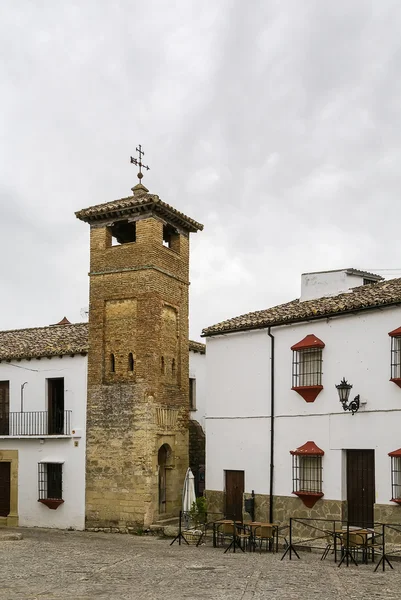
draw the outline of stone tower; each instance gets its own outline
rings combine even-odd
[[[90,224],[90,286],[86,473],[86,513],[87,527],[133,527],[150,525],[161,514],[172,515],[180,509],[183,482],[188,463],[189,356],[188,337],[189,235],[204,227],[162,201],[140,183],[132,189],[133,196],[84,209],[76,213],[76,217]]]

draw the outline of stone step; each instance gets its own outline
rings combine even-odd
[[[179,518],[175,516],[176,517],[172,516],[167,518],[159,519],[153,524],[158,525],[163,525],[161,526],[168,525],[175,525],[179,523]]]

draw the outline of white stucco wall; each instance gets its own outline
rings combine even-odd
[[[363,285],[363,277],[361,276],[348,274],[346,270],[332,271],[313,273],[306,273],[301,275],[301,295],[300,300],[302,301],[329,296],[336,295],[356,287]]]
[[[346,449],[375,449],[376,503],[391,504],[391,484],[389,452],[401,447],[400,427],[401,419],[401,389],[390,381],[390,357],[391,341],[387,333],[401,325],[401,308],[396,307],[271,329],[275,339],[275,460],[274,495],[292,495],[291,459],[290,451],[312,440],[325,451],[323,462],[323,490],[326,499],[346,499],[344,470]],[[254,489],[256,493],[268,493],[270,428],[270,345],[267,330],[212,337],[207,340],[207,374],[206,434],[207,446],[206,489],[224,490],[224,469],[245,470],[245,492]],[[309,334],[313,334],[324,341],[323,358],[323,389],[313,403],[308,403],[296,392],[292,390],[292,357],[291,346]],[[362,406],[356,415],[343,411],[335,386],[344,377],[353,385],[350,397],[360,394]]]
[[[24,411],[47,411],[46,379],[51,378],[64,377],[64,395],[65,410],[72,410],[71,429],[75,430],[77,435],[56,439],[52,436],[11,438],[7,436],[0,436],[0,450],[18,450],[19,463],[18,468],[18,503],[19,525],[24,526],[31,526],[84,529],[85,521],[85,431],[87,384],[87,357],[78,355],[74,357],[66,356],[62,358],[56,357],[29,361],[25,360],[0,363],[0,381],[10,381],[10,412],[20,411],[21,385],[27,381],[24,391]],[[63,462],[63,504],[53,511],[38,501],[38,462]]]
[[[206,358],[207,379],[206,426],[206,489],[224,490],[224,470],[245,470],[245,491],[254,489],[258,493],[268,493],[269,472],[270,422],[270,340],[265,330],[243,334],[233,334],[208,338]]]
[[[190,418],[199,422],[205,431],[206,400],[206,355],[196,352],[190,350],[189,355],[189,377],[196,379],[196,410],[190,411]]]

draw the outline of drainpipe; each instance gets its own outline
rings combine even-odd
[[[275,400],[274,394],[275,388],[274,384],[275,348],[275,339],[271,332],[270,326],[268,329],[268,335],[271,339],[271,368],[270,372],[271,380],[271,388],[270,395],[271,405],[270,403],[271,421],[270,446],[270,477],[269,500],[269,522],[273,524],[273,493],[274,471],[274,428],[275,422],[274,418]]]
[[[24,390],[25,384],[26,386],[28,382],[24,382],[21,386],[21,407],[20,405],[21,411],[20,410],[21,414],[24,410]]]

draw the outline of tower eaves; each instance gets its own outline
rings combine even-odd
[[[145,213],[153,213],[169,222],[190,232],[195,232],[199,230],[203,230],[203,225],[192,219],[161,200],[157,195],[151,194],[145,192],[139,195],[131,196],[124,198],[86,208],[79,211],[75,212],[76,217],[81,220],[90,224],[100,223],[111,219],[123,219],[132,216],[139,216]]]

